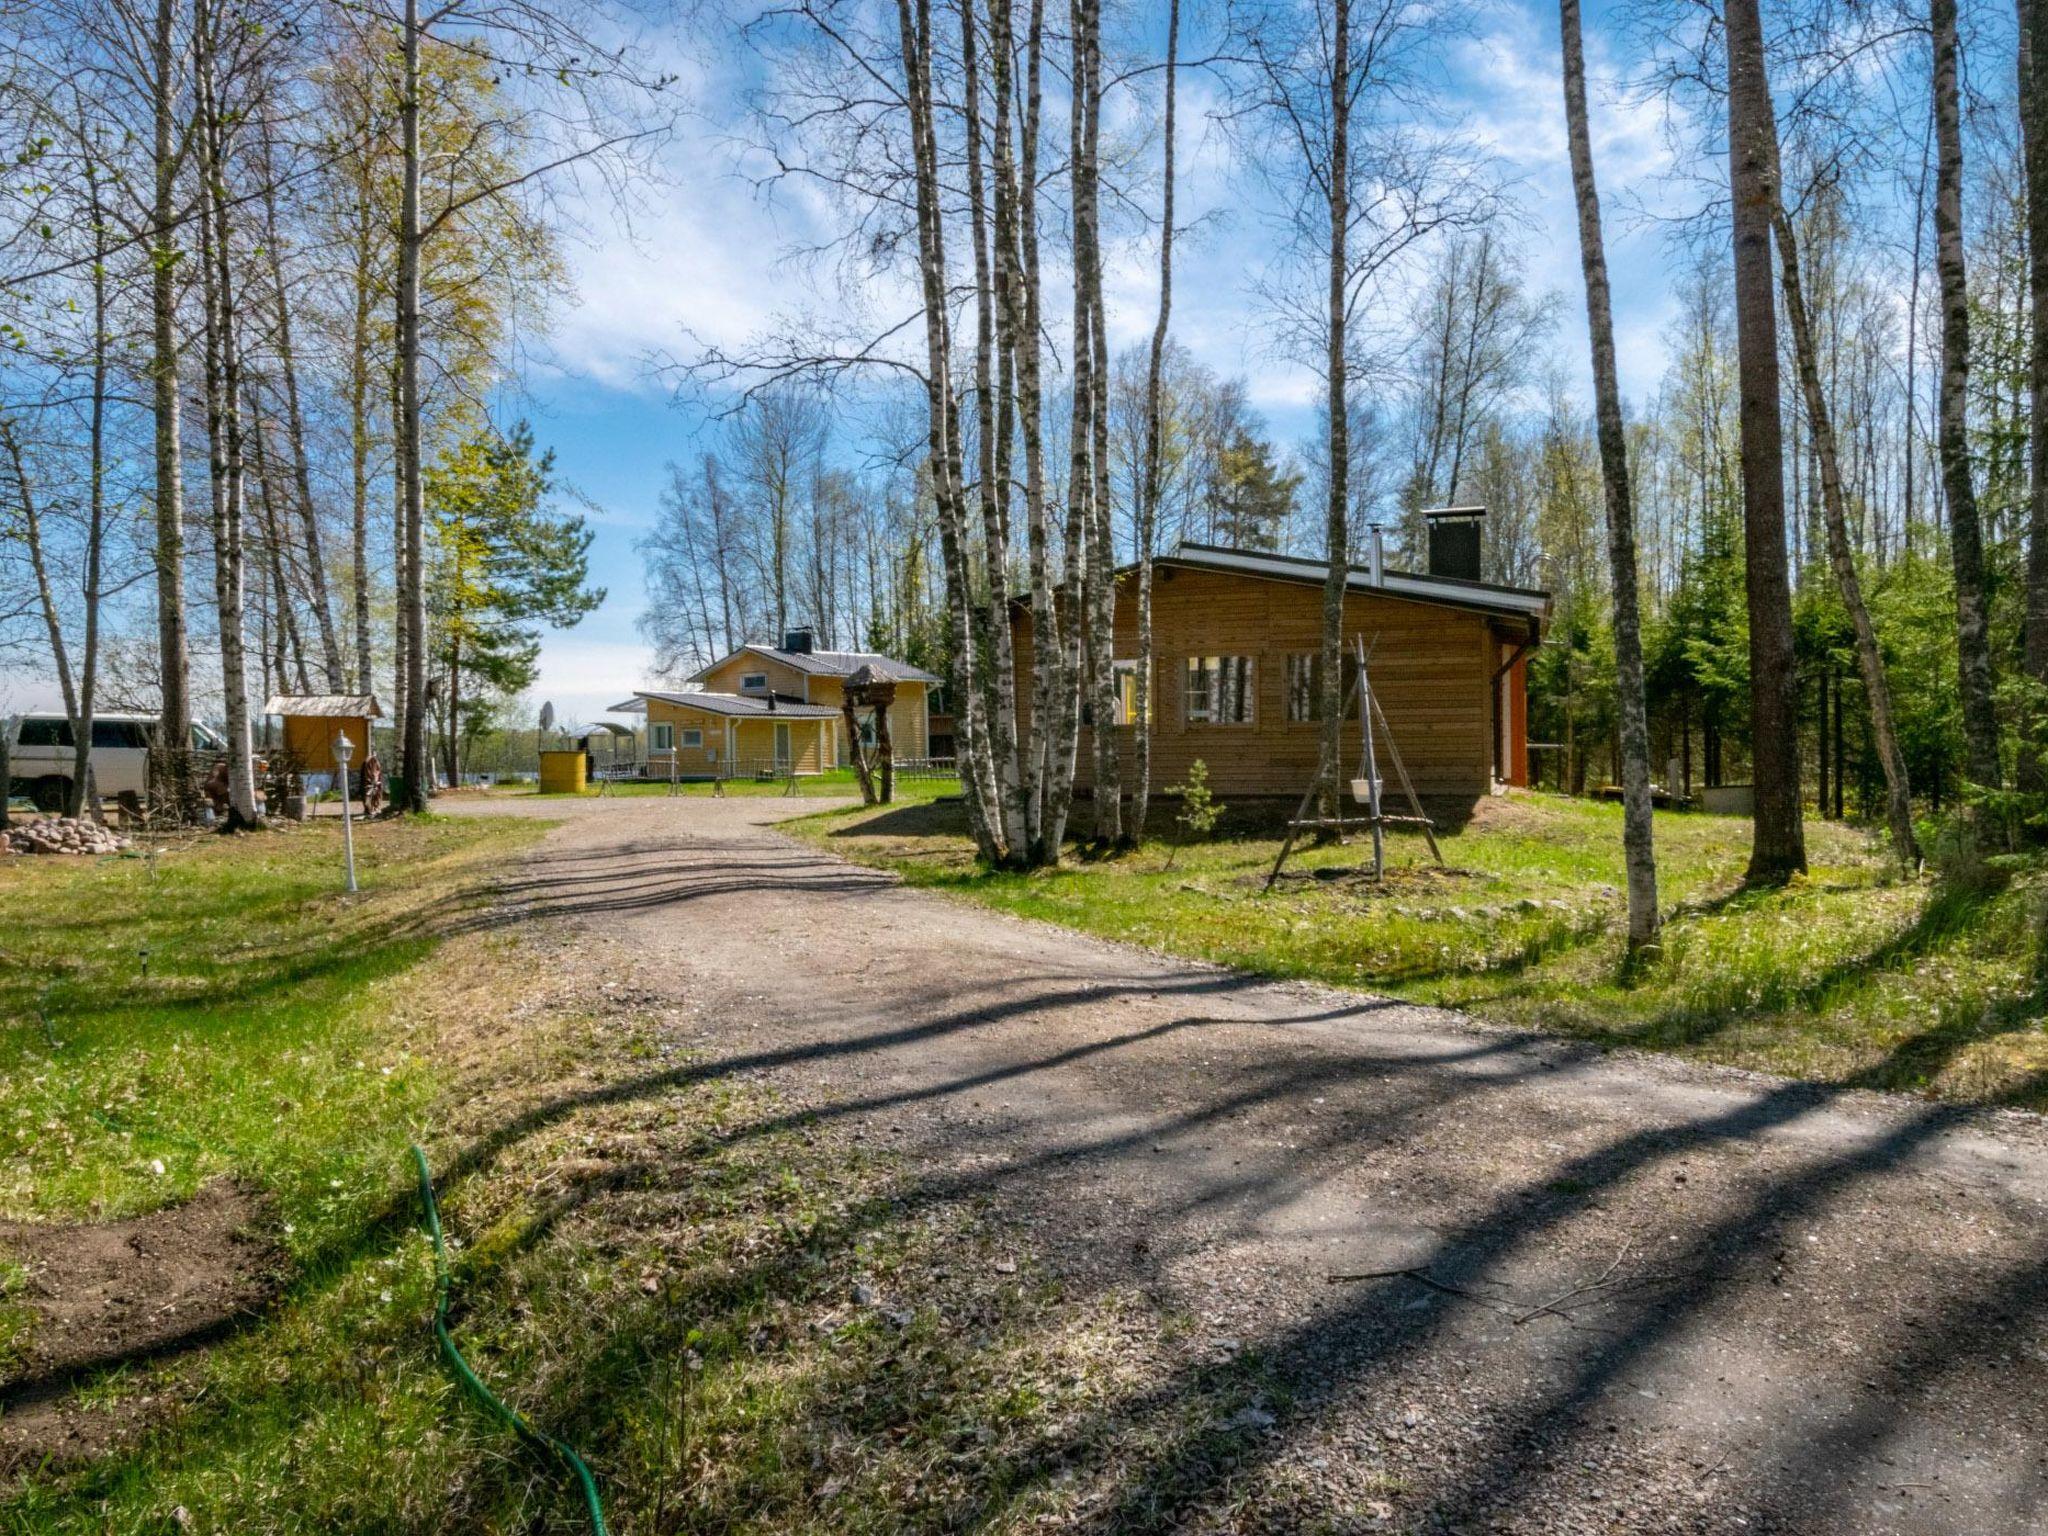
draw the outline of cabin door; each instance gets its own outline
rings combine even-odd
[[[777,722],[774,727],[774,762],[778,772],[788,772],[792,759],[792,750],[791,727],[786,723]]]

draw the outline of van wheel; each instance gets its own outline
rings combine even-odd
[[[60,776],[47,776],[34,781],[31,797],[38,809],[46,813],[62,813],[69,787],[69,780]]]

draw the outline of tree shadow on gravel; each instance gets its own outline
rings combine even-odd
[[[1115,1397],[999,1474],[1007,1493],[977,1513],[973,1525],[1001,1524],[1006,1510],[1062,1472],[1108,1467],[1115,1493],[1085,1524],[1124,1533],[1197,1527],[1237,1508],[1261,1467],[1286,1453],[1290,1431],[1346,1399],[1390,1384],[1406,1364],[1442,1342],[1469,1298],[1514,1293],[1499,1277],[1519,1261],[1536,1258],[1589,1203],[1687,1155],[1792,1129],[1828,1105],[1829,1092],[1791,1083],[1680,1125],[1632,1132],[1500,1192],[1491,1205],[1455,1226],[1412,1267],[1368,1282],[1229,1360],[1192,1360],[1138,1393]],[[1763,1182],[1746,1199],[1657,1260],[1671,1274],[1655,1299],[1615,1332],[1588,1336],[1564,1382],[1501,1405],[1447,1475],[1417,1487],[1404,1513],[1429,1529],[1548,1528],[1546,1511],[1580,1498],[1579,1461],[1614,1476],[1614,1458],[1596,1416],[1601,1401],[1636,1368],[1707,1319],[1724,1296],[1757,1285],[1788,1224],[1814,1217],[1859,1186],[1900,1171],[1942,1135],[1971,1123],[1968,1110],[1934,1106],[1895,1120],[1865,1141]],[[1397,1057],[1360,1050],[1336,1060],[1277,1061],[1233,1092],[1113,1133],[967,1170],[920,1174],[863,1207],[836,1241],[855,1244],[863,1232],[915,1223],[924,1212],[974,1198],[1041,1205],[1066,1168],[1142,1155],[1256,1109],[1340,1086],[1350,1076],[1405,1084],[1372,1118],[1376,1135],[1411,1135],[1471,1092],[1502,1087],[1557,1066],[1526,1041],[1484,1041],[1442,1056]],[[1734,1508],[1795,1523],[1873,1463],[1943,1378],[1995,1358],[2045,1307],[2043,1262],[2032,1259],[1972,1276],[1931,1313],[1879,1326],[1898,1345],[1879,1385],[1848,1394],[1849,1407],[1814,1444],[1770,1439],[1732,1477],[1745,1491],[1703,1505],[1700,1525],[1724,1528]],[[747,1122],[717,1136],[721,1147],[975,1090],[1182,1035],[1204,1021],[1178,1019],[946,1082]],[[1308,1166],[1351,1149],[1352,1130],[1336,1126],[1268,1169],[1244,1172],[1168,1209],[1186,1215],[1206,1205],[1285,1202]],[[1143,1275],[1165,1256],[1106,1257],[1092,1284]],[[774,1252],[735,1281],[738,1293],[789,1283]],[[652,1086],[647,1079],[548,1107],[545,1118]],[[738,1060],[710,1070],[747,1070]]]
[[[1564,1383],[1497,1412],[1456,1469],[1413,1501],[1412,1524],[1429,1530],[1504,1529],[1547,1493],[1544,1469],[1611,1462],[1594,1410],[1627,1373],[1704,1321],[1724,1295],[1768,1280],[1754,1270],[1783,1243],[1785,1223],[1815,1215],[1859,1184],[1899,1171],[1937,1138],[1972,1121],[1973,1111],[1945,1106],[1918,1110],[1866,1144],[1765,1182],[1744,1204],[1656,1258],[1675,1281],[1637,1320],[1585,1348]],[[1450,1321],[1517,1259],[1533,1258],[1586,1203],[1661,1164],[1793,1126],[1824,1107],[1830,1095],[1803,1085],[1788,1085],[1688,1124],[1639,1131],[1560,1164],[1542,1181],[1505,1189],[1489,1207],[1451,1230],[1413,1266],[1367,1280],[1335,1306],[1259,1342],[1254,1369],[1296,1384],[1291,1419],[1302,1423],[1346,1397],[1391,1386],[1401,1367],[1444,1338]],[[2010,1349],[2016,1324],[2048,1315],[2048,1268],[2033,1257],[1956,1287],[1933,1317],[1919,1316],[1889,1331],[1898,1349],[1882,1389],[1857,1392],[1852,1410],[1826,1434],[1824,1456],[1802,1439],[1766,1442],[1734,1477],[1754,1490],[1755,1512],[1793,1517],[1839,1495],[1842,1483],[1866,1468],[1943,1376]],[[1120,1532],[1167,1531],[1200,1525],[1232,1500],[1254,1470],[1285,1451],[1286,1434],[1240,1436],[1221,1463],[1211,1426],[1171,1443],[1148,1458],[1102,1525]],[[1204,1369],[1201,1380],[1170,1380],[1118,1412],[1144,1415],[1182,1391],[1213,1384],[1214,1370]],[[1726,1529],[1734,1508],[1717,1501],[1705,1524]],[[1442,1304],[1416,1307],[1417,1274]],[[1883,1359],[1883,1337],[1865,1349]]]

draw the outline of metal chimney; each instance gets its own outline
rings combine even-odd
[[[1368,584],[1374,587],[1384,586],[1383,528],[1378,523],[1368,524],[1367,559]]]

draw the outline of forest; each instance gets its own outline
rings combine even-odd
[[[1578,5],[1561,4],[1551,121],[1571,174],[1577,283],[1539,281],[1554,242],[1461,75],[1487,14],[1366,0],[1102,9],[1097,0],[834,3],[723,12],[510,0],[59,3],[8,7],[0,90],[13,151],[0,178],[0,517],[0,651],[12,679],[56,677],[67,713],[148,709],[173,741],[203,716],[234,744],[237,819],[253,820],[251,700],[270,690],[379,692],[408,809],[517,709],[543,641],[596,607],[587,524],[522,414],[523,361],[565,303],[598,213],[659,201],[671,151],[721,153],[763,198],[803,203],[816,236],[783,253],[806,293],[740,343],[662,336],[638,363],[681,407],[669,482],[637,543],[655,671],[680,677],[741,639],[808,623],[827,642],[897,653],[949,677],[976,844],[996,864],[1056,861],[1068,836],[1078,726],[1114,689],[1111,657],[1085,639],[1125,570],[1146,605],[1152,556],[1181,540],[1350,558],[1382,526],[1396,564],[1413,559],[1425,508],[1484,504],[1487,578],[1552,593],[1551,629],[1530,671],[1537,780],[1575,793],[1619,785],[1645,872],[1651,793],[1753,781],[1760,880],[1797,872],[1803,815],[1867,819],[1912,863],[1926,818],[1956,815],[2007,845],[2030,834],[2043,790],[2039,703],[2048,678],[2048,447],[2030,428],[2048,373],[2043,112],[2030,86],[2030,8],[1628,3],[1596,15],[1593,86]],[[1232,217],[1260,251],[1231,319],[1313,384],[1313,429],[1280,433],[1174,297],[1175,262]],[[1656,228],[1666,301],[1652,388],[1624,399],[1606,249],[1615,229]],[[1654,179],[1603,177],[1601,124],[1623,110],[1654,123],[1665,151]],[[1151,789],[1141,756],[1136,782],[1095,798],[1083,836],[1115,848],[1144,824]],[[1040,654],[1018,659],[999,615],[1028,604]]]

